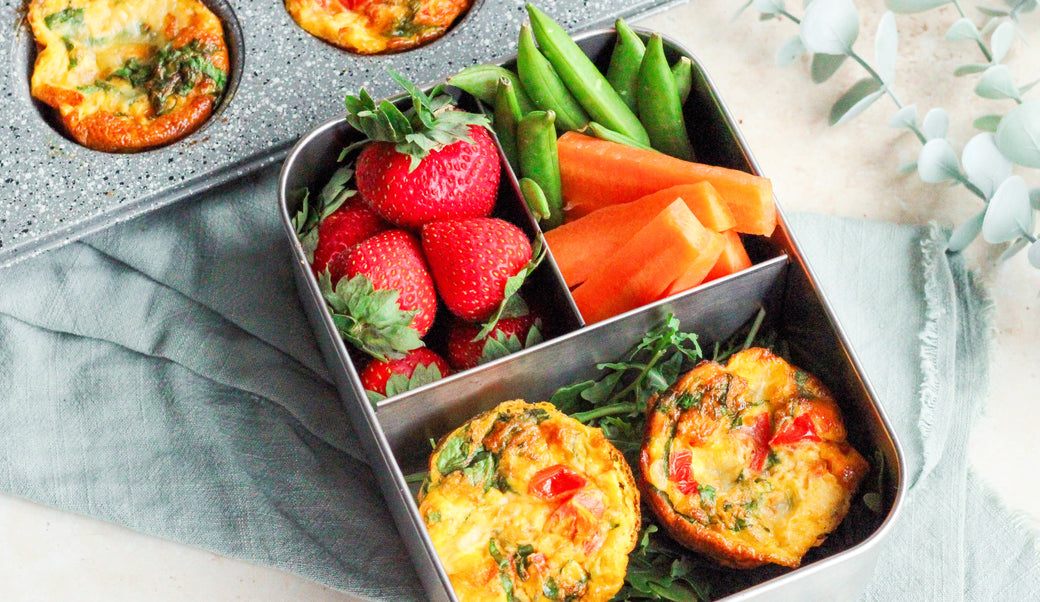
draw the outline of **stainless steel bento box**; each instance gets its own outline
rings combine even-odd
[[[538,270],[532,283],[554,316],[545,343],[374,404],[367,400],[349,350],[337,333],[293,228],[292,218],[301,204],[300,190],[320,188],[335,168],[339,151],[359,135],[341,118],[322,125],[299,141],[284,164],[279,183],[279,200],[300,295],[343,400],[367,452],[399,530],[431,600],[456,599],[421,520],[414,494],[404,475],[425,470],[432,438],[436,439],[479,412],[508,399],[545,400],[560,386],[596,376],[596,363],[617,360],[669,314],[677,316],[684,331],[698,333],[702,347],[726,339],[764,307],[769,325],[786,343],[793,362],[823,379],[842,406],[850,442],[876,465],[868,479],[882,483],[880,512],[853,512],[825,544],[811,551],[797,570],[768,567],[741,572],[738,580],[723,571],[714,592],[728,600],[831,600],[855,598],[873,572],[881,544],[898,515],[906,485],[900,448],[867,380],[789,230],[781,209],[779,226],[771,239],[747,240],[754,267],[591,326],[584,325],[550,256]],[[701,162],[761,173],[708,77],[691,54],[673,41],[665,40],[670,61],[684,54],[694,61],[694,87],[684,108],[694,148]],[[534,235],[538,227],[518,199],[516,176],[504,167],[498,211]],[[587,53],[601,63],[607,60],[614,38],[614,31],[597,31],[576,38]]]

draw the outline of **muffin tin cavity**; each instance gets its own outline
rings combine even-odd
[[[191,28],[194,39],[173,52],[155,47],[146,57],[140,54],[141,43],[161,44],[162,36],[156,37],[157,20],[137,13],[151,9],[139,5],[129,11],[124,31],[83,39],[83,9],[66,9],[47,16],[48,36],[59,34],[68,51],[68,69],[72,71],[82,56],[79,46],[87,47],[92,66],[96,59],[98,71],[94,77],[80,73],[73,77],[82,82],[84,77],[99,78],[90,85],[76,85],[86,97],[81,106],[94,106],[95,96],[104,95],[100,109],[115,119],[111,124],[80,126],[79,136],[87,135],[83,149],[107,152],[146,152],[188,140],[197,135],[225,110],[240,81],[244,55],[242,32],[234,11],[225,0],[200,0],[208,13],[201,18],[189,11],[200,10],[197,3],[180,3],[169,9],[181,15],[182,33]],[[34,72],[41,71],[60,88],[74,84],[54,69],[64,69],[54,61],[66,55],[42,54],[42,41],[35,39],[31,27],[26,22],[16,52],[16,65],[23,66],[29,101],[40,121],[70,143],[80,144],[53,103],[66,104],[62,92],[49,92],[47,102],[31,95],[31,84]],[[133,84],[136,95],[155,75],[150,66],[153,61],[161,61],[168,73],[161,81],[168,81],[169,98],[160,89],[151,100],[160,103],[167,99],[160,115],[172,110],[168,116],[154,118],[151,126],[129,120],[118,126],[124,101],[140,108],[141,97],[127,96]],[[188,100],[174,107],[172,99],[195,96],[181,81],[212,85],[212,77],[218,77],[211,61],[221,64],[226,53],[227,69],[210,109],[203,113],[192,107],[202,106]],[[212,45],[218,34],[224,42],[216,59],[211,58]],[[113,71],[113,56],[130,56],[121,69]],[[60,19],[66,12],[73,16],[71,31]],[[51,38],[50,46],[61,43]]]

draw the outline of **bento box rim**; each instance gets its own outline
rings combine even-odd
[[[882,428],[891,441],[896,460],[892,471],[897,477],[890,510],[879,526],[865,540],[832,555],[732,594],[725,599],[735,599],[783,586],[788,581],[801,579],[808,574],[827,570],[832,566],[879,544],[893,528],[901,512],[908,484],[905,472],[905,455],[900,441],[878,397],[825,292],[819,285],[815,271],[802,255],[795,235],[787,226],[786,212],[774,194],[779,226],[790,242],[789,260],[802,269],[827,318],[832,324],[848,361],[864,387]],[[278,194],[283,226],[291,242],[296,261],[307,262],[302,247],[295,233],[288,207],[288,191],[289,167],[303,150],[316,138],[341,125],[351,127],[342,114],[327,120],[299,138],[284,157],[278,180]],[[728,107],[719,94],[713,79],[693,52],[667,34],[660,34],[666,46],[690,58],[698,68],[699,73],[753,173],[762,176],[762,171]],[[388,457],[393,480],[402,491],[410,490],[405,477],[394,457],[373,405],[358,388],[357,372],[350,361],[346,368],[354,389],[355,399],[368,422],[367,426],[383,455]],[[411,498],[406,513],[428,551],[434,551],[432,541],[419,516],[416,501]],[[577,42],[601,36],[617,34],[614,28],[599,28],[571,34]],[[456,599],[443,565],[434,553],[434,566],[451,599]],[[344,341],[338,337],[333,342],[340,357],[350,359]],[[323,299],[315,279],[309,277],[306,284],[315,299]],[[327,329],[332,333],[336,329],[325,306],[320,313]],[[578,332],[591,328],[609,327],[609,320],[599,324],[585,325]],[[425,91],[444,81],[446,77],[419,87]],[[637,26],[632,27],[639,34],[661,33]],[[515,59],[515,54],[497,61],[501,64]],[[387,99],[393,102],[403,96],[399,94]]]

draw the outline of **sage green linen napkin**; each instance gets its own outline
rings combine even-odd
[[[198,198],[123,224],[0,271],[0,491],[230,556],[287,570],[344,591],[383,600],[423,599],[422,592],[327,374],[296,296],[276,204],[276,169],[268,169]],[[794,231],[849,335],[905,447],[911,488],[903,515],[884,548],[875,578],[863,596],[879,600],[1027,599],[1040,588],[1040,562],[1032,537],[977,483],[966,461],[967,435],[985,390],[988,305],[963,266],[943,253],[944,231],[809,215],[790,216]]]

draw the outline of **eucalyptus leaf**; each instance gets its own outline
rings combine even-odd
[[[880,83],[874,78],[865,78],[855,84],[833,105],[830,115],[830,125],[840,125],[850,120],[864,111],[874,102],[884,94]]]
[[[980,73],[988,69],[990,65],[986,64],[968,64],[966,65],[962,65],[955,69],[954,74],[956,77],[960,77],[973,74]]]
[[[990,67],[986,70],[975,88],[975,93],[984,98],[995,99],[1009,98],[1010,99],[1021,100],[1020,93],[1014,82],[1010,69],[1005,65],[995,65]]]
[[[925,116],[921,126],[922,134],[929,140],[945,138],[948,130],[950,119],[949,115],[943,108],[932,108]]]
[[[890,127],[898,129],[904,128],[909,129],[916,127],[918,115],[916,105],[909,105],[902,108],[898,111],[890,118],[889,123]]]
[[[943,138],[937,138],[928,141],[922,148],[918,157],[918,174],[923,181],[930,183],[936,183],[956,179],[961,175],[956,154],[947,140]]]
[[[806,53],[806,49],[799,36],[794,36],[786,41],[778,50],[775,56],[775,61],[777,65],[783,67],[788,66],[797,60]]]
[[[846,59],[846,55],[842,54],[831,54],[815,53],[812,58],[811,67],[811,78],[814,83],[823,83],[832,76]]]
[[[1033,211],[1030,203],[1028,187],[1024,179],[1017,175],[1012,175],[1000,185],[989,202],[983,224],[982,233],[985,240],[992,244],[1008,242],[1032,230],[1033,220]]]
[[[773,15],[783,12],[785,9],[784,0],[752,0],[751,7],[758,12]]]
[[[1009,21],[1003,21],[993,33],[991,37],[991,46],[992,60],[995,64],[1001,62],[1007,54],[1011,47],[1015,36],[1015,26],[1013,22]]]
[[[909,174],[917,171],[918,165],[916,161],[912,161],[903,164],[899,166],[898,171],[901,174]]]
[[[1020,93],[1024,95],[1026,93],[1038,84],[1040,80],[1035,80],[1030,83],[1020,87],[1019,88]]]
[[[1035,268],[1040,269],[1040,240],[1033,242],[1030,246],[1027,256],[1030,264]]]
[[[882,17],[879,23],[875,41],[875,59],[877,71],[882,80],[886,85],[890,85],[894,79],[896,62],[898,51],[898,32],[894,14],[889,10]]]
[[[800,34],[807,49],[814,53],[837,54],[850,54],[859,33],[859,17],[855,6],[851,0],[815,0],[807,7],[800,26]]]
[[[984,132],[973,137],[965,146],[962,152],[961,163],[965,173],[968,177],[984,194],[988,198],[992,197],[999,185],[1012,175],[1012,164],[998,149],[995,142],[995,137],[992,133]]]
[[[1031,188],[1029,194],[1032,208],[1037,211],[1040,211],[1040,188]]]
[[[958,20],[948,29],[945,36],[948,41],[971,40],[976,40],[980,39],[980,34],[974,23],[966,17]]]
[[[947,246],[947,250],[951,252],[960,252],[976,239],[981,231],[986,210],[984,209],[955,229],[951,234]]]
[[[997,261],[1006,261],[1018,253],[1027,246],[1030,242],[1028,238],[1023,236],[1015,239],[1010,244],[999,257]]]
[[[1004,19],[1004,16],[991,16],[987,21],[981,29],[980,32],[981,36],[984,37],[990,36]]]
[[[979,117],[973,121],[973,126],[977,129],[990,132],[996,132],[1002,119],[1002,115],[996,114],[992,114]]]
[[[976,7],[979,11],[985,15],[993,17],[1005,17],[1010,15],[1009,11],[984,7]]]
[[[951,2],[951,0],[886,0],[885,4],[887,8],[897,13],[914,13],[921,12],[935,8]]]
[[[1040,168],[1040,101],[1032,100],[1019,105],[1006,114],[1001,121],[996,132],[996,145],[1006,157],[1016,164],[1028,167]]]

